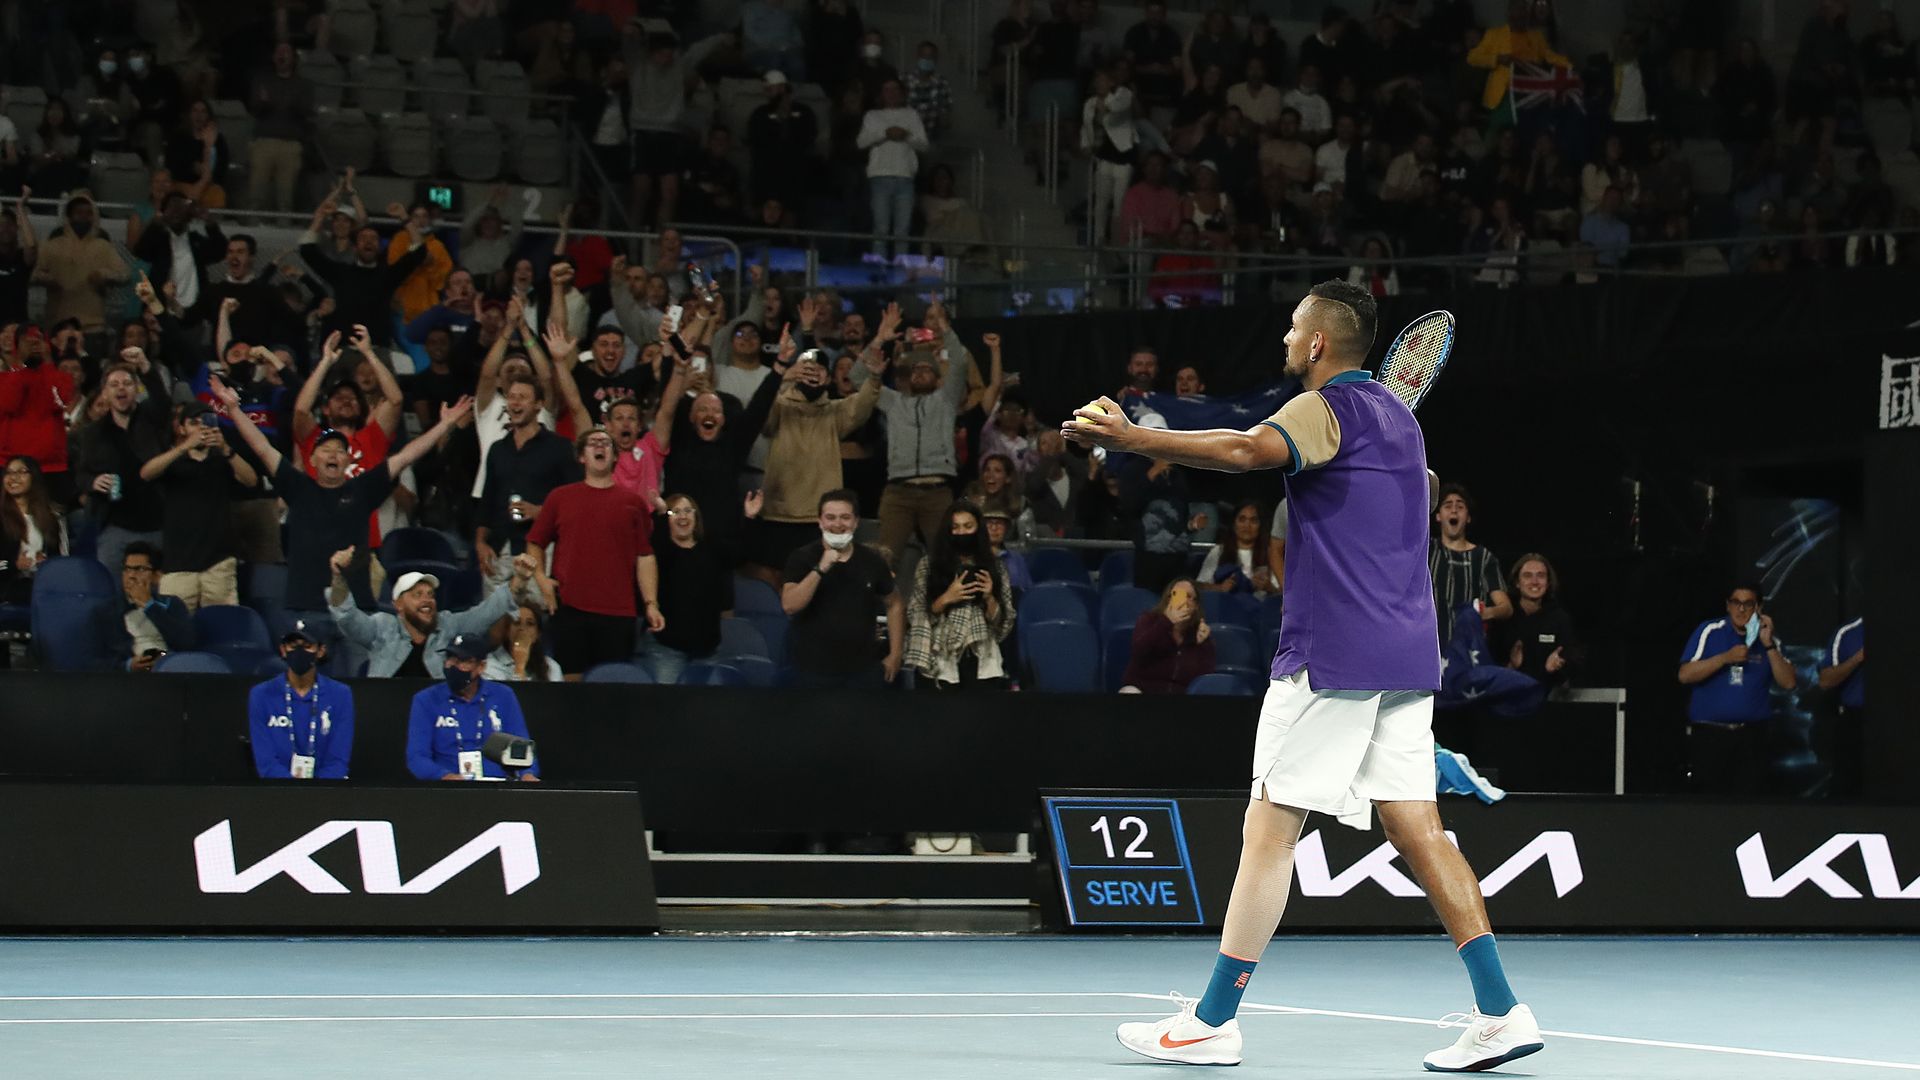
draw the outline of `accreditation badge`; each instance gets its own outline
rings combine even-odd
[[[464,780],[478,780],[483,778],[484,774],[482,753],[477,751],[462,751],[458,753],[458,773]]]
[[[290,774],[293,779],[313,779],[315,775],[315,757],[311,755],[296,754],[291,756]]]

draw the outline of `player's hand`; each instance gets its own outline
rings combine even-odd
[[[1104,447],[1110,450],[1126,450],[1135,427],[1112,398],[1103,396],[1088,406],[1075,410],[1071,419],[1061,426],[1062,437],[1078,445]]]

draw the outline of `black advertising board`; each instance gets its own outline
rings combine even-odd
[[[402,789],[300,783],[242,786],[110,786],[0,783],[0,819],[11,823],[0,835],[0,925],[8,928],[353,931],[383,930],[652,931],[659,919],[637,792],[564,790],[531,784],[426,784]]]
[[[1509,930],[1736,931],[1752,930],[1901,931],[1920,930],[1920,808],[1768,803],[1737,804],[1600,797],[1514,796],[1492,807],[1462,799],[1440,803],[1444,825],[1479,874],[1494,926]],[[1042,794],[1042,809],[1066,926],[1143,928],[1221,925],[1236,868],[1246,801],[1243,794],[1062,792]],[[1357,832],[1318,814],[1311,816],[1296,849],[1294,885],[1282,928],[1297,930],[1413,930],[1439,926],[1424,896],[1379,829]],[[1171,898],[1198,905],[1198,922],[1183,917]]]

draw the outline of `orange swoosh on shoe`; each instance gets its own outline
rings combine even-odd
[[[1161,1046],[1168,1049],[1174,1049],[1210,1040],[1216,1036],[1210,1035],[1195,1039],[1181,1040],[1171,1040],[1168,1033],[1163,1033],[1159,1041]]]

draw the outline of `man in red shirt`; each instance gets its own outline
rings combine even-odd
[[[392,439],[399,429],[403,396],[391,371],[375,353],[367,327],[356,324],[352,344],[363,363],[372,369],[383,393],[380,402],[370,408],[365,394],[351,375],[352,365],[335,366],[342,355],[338,331],[327,338],[318,364],[299,391],[292,410],[292,432],[298,451],[297,460],[311,477],[318,475],[312,456],[317,439],[325,431],[337,431],[346,437],[350,456],[346,475],[350,479],[374,468],[389,457]],[[368,551],[376,551],[381,544],[377,512],[369,518]],[[336,379],[316,419],[315,410],[323,385],[340,369],[349,373]]]
[[[76,399],[72,378],[49,354],[46,338],[34,327],[9,327],[0,333],[0,462],[16,456],[32,457],[40,465],[56,502],[71,505],[75,489],[68,473],[66,413]]]
[[[537,578],[554,616],[548,627],[555,657],[572,682],[598,663],[630,660],[636,645],[637,584],[649,630],[656,633],[666,626],[658,602],[658,567],[650,542],[652,516],[643,498],[615,484],[616,451],[613,438],[602,428],[592,428],[576,438],[576,452],[586,474],[583,481],[558,487],[548,493],[525,543],[538,566],[547,566],[546,549],[555,544],[550,578],[544,571]]]

